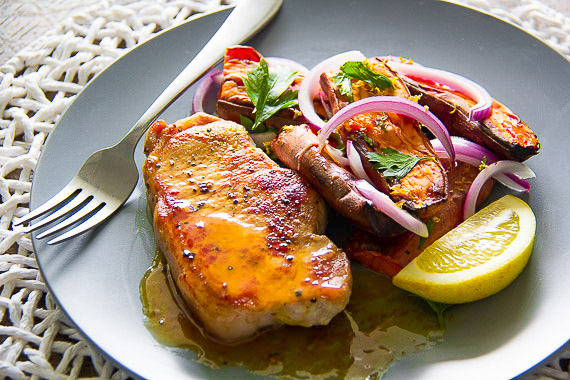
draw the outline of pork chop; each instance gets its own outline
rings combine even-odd
[[[146,159],[143,170],[149,204],[153,212],[153,224],[158,247],[164,254],[177,287],[197,323],[202,326],[206,334],[217,340],[229,343],[240,342],[271,326],[286,324],[304,326],[325,325],[347,305],[351,289],[351,273],[346,255],[325,236],[326,209],[321,197],[292,170],[279,167],[261,150],[256,148],[242,125],[200,113],[170,125],[158,120],[150,129],[145,144]]]

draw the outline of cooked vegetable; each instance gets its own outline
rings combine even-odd
[[[259,127],[259,122],[255,123],[256,117],[266,118],[263,123],[266,127],[278,129],[284,125],[299,124],[305,121],[295,104],[296,100],[291,96],[298,88],[303,78],[301,71],[307,70],[302,66],[293,61],[282,58],[266,58],[268,70],[266,74],[260,63],[262,57],[254,48],[242,46],[227,48],[224,60],[223,82],[220,89],[216,106],[217,113],[222,118],[236,122],[241,122],[240,118],[244,116],[252,120],[256,132],[266,130]],[[253,69],[256,73],[252,81],[261,86],[261,96],[255,95],[256,100],[261,103],[259,115],[254,112],[257,105],[250,98],[245,84],[248,80],[248,75]],[[295,75],[290,85],[281,92],[281,97],[275,93],[283,87],[272,81],[277,77],[288,81],[290,73],[300,68],[299,73]],[[274,91],[267,93],[269,87],[273,87]],[[267,95],[274,100],[267,102]],[[284,105],[288,106],[283,109]]]
[[[457,136],[452,136],[451,138],[456,154],[456,160],[467,163],[472,166],[479,167],[482,165],[486,165],[491,164],[499,160],[497,156],[487,149],[473,142]],[[530,184],[526,181],[512,174],[497,173],[492,177],[497,181],[513,190],[527,192],[530,190]],[[445,154],[443,147],[439,141],[435,139],[430,141],[437,154]]]
[[[475,213],[476,204],[479,193],[486,181],[497,173],[505,173],[514,174],[519,177],[524,179],[529,178],[534,178],[535,176],[534,172],[527,166],[521,163],[514,161],[498,161],[484,168],[475,179],[471,185],[465,199],[463,210],[463,218],[466,219]]]
[[[336,128],[346,121],[357,115],[374,112],[387,112],[396,113],[410,117],[418,121],[435,135],[442,143],[450,157],[454,160],[455,154],[451,143],[450,136],[445,127],[433,114],[423,107],[412,101],[404,98],[389,96],[379,96],[363,99],[355,102],[344,108],[333,116],[325,125],[322,129],[318,137],[320,146],[324,145],[327,139]]]
[[[464,199],[471,183],[479,172],[478,168],[459,162],[456,167],[452,168],[448,173],[450,192],[447,200],[439,204],[435,213],[430,217],[424,220],[426,227],[429,222],[434,223],[428,237],[424,239],[410,231],[394,236],[378,236],[359,230],[355,231],[343,247],[351,259],[355,260],[370,269],[392,277],[413,259],[425,248],[463,221],[462,210]],[[493,180],[486,182],[478,201],[483,201],[491,192]],[[419,244],[423,240],[423,247]]]
[[[299,101],[299,107],[306,119],[314,125],[320,128],[325,124],[324,120],[315,112],[313,105],[313,100],[320,90],[320,77],[322,73],[334,70],[338,70],[343,63],[350,60],[364,60],[365,58],[361,52],[357,51],[349,51],[331,57],[314,66],[309,72],[303,81],[299,89],[298,97]]]
[[[317,190],[337,212],[360,227],[377,235],[392,235],[403,231],[402,227],[378,209],[356,189],[356,177],[348,171],[322,155],[319,151],[317,138],[305,124],[284,129],[271,144],[272,150],[285,165],[298,171],[302,177],[312,184]]]
[[[359,180],[355,183],[357,188],[367,199],[371,200],[376,207],[377,208],[408,230],[423,237],[427,237],[429,233],[425,224],[407,212],[397,207],[391,199],[385,194],[379,191],[365,180]]]
[[[412,78],[416,77],[442,85],[448,86],[451,89],[467,95],[478,103],[469,108],[469,121],[478,120],[491,116],[492,99],[488,92],[480,85],[460,75],[442,70],[430,68],[409,62],[405,63],[392,60],[386,60],[386,64],[393,70],[400,74]]]
[[[219,87],[221,83],[222,79],[222,72],[218,69],[214,69],[207,73],[201,81],[198,86],[192,101],[192,113],[200,112],[204,112],[204,103],[206,96],[216,88],[214,87]]]
[[[473,101],[461,94],[442,87],[432,82],[420,82],[420,78],[408,79],[404,80],[412,94],[420,96],[419,103],[429,108],[449,130],[450,134],[463,137],[485,147],[493,152],[502,159],[507,159],[519,161],[523,161],[538,153],[540,145],[537,137],[525,123],[508,108],[495,100],[492,101],[492,112],[490,116],[478,121],[470,121],[468,114]]]

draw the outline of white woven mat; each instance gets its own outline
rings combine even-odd
[[[64,110],[89,79],[131,48],[163,29],[180,23],[195,13],[212,10],[232,1],[212,0],[107,0],[71,18],[55,30],[39,39],[16,55],[0,68],[0,195],[2,199],[0,212],[0,378],[26,379],[125,378],[126,374],[118,369],[87,343],[65,318],[50,296],[41,278],[33,253],[29,236],[12,227],[12,219],[27,214],[32,175],[45,139]],[[570,19],[535,0],[465,0],[457,2],[479,8],[517,24],[548,43],[570,59]],[[566,367],[570,352],[562,352],[547,366],[536,371],[532,378],[551,379],[570,379],[569,375],[560,366]]]

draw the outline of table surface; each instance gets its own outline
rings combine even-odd
[[[0,66],[29,43],[64,20],[67,16],[99,2],[101,0],[0,0]],[[543,3],[560,12],[570,18],[570,0],[542,0]]]

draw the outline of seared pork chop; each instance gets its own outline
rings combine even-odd
[[[326,219],[324,201],[294,171],[279,167],[255,146],[242,125],[200,113],[170,125],[158,120],[149,130],[145,144],[146,159],[143,170],[149,203],[153,213],[153,223],[158,247],[165,254],[173,279],[194,317],[210,337],[229,343],[242,341],[271,326],[283,324],[306,326],[326,324],[347,305],[351,289],[351,277],[349,263],[344,252],[323,235]]]

